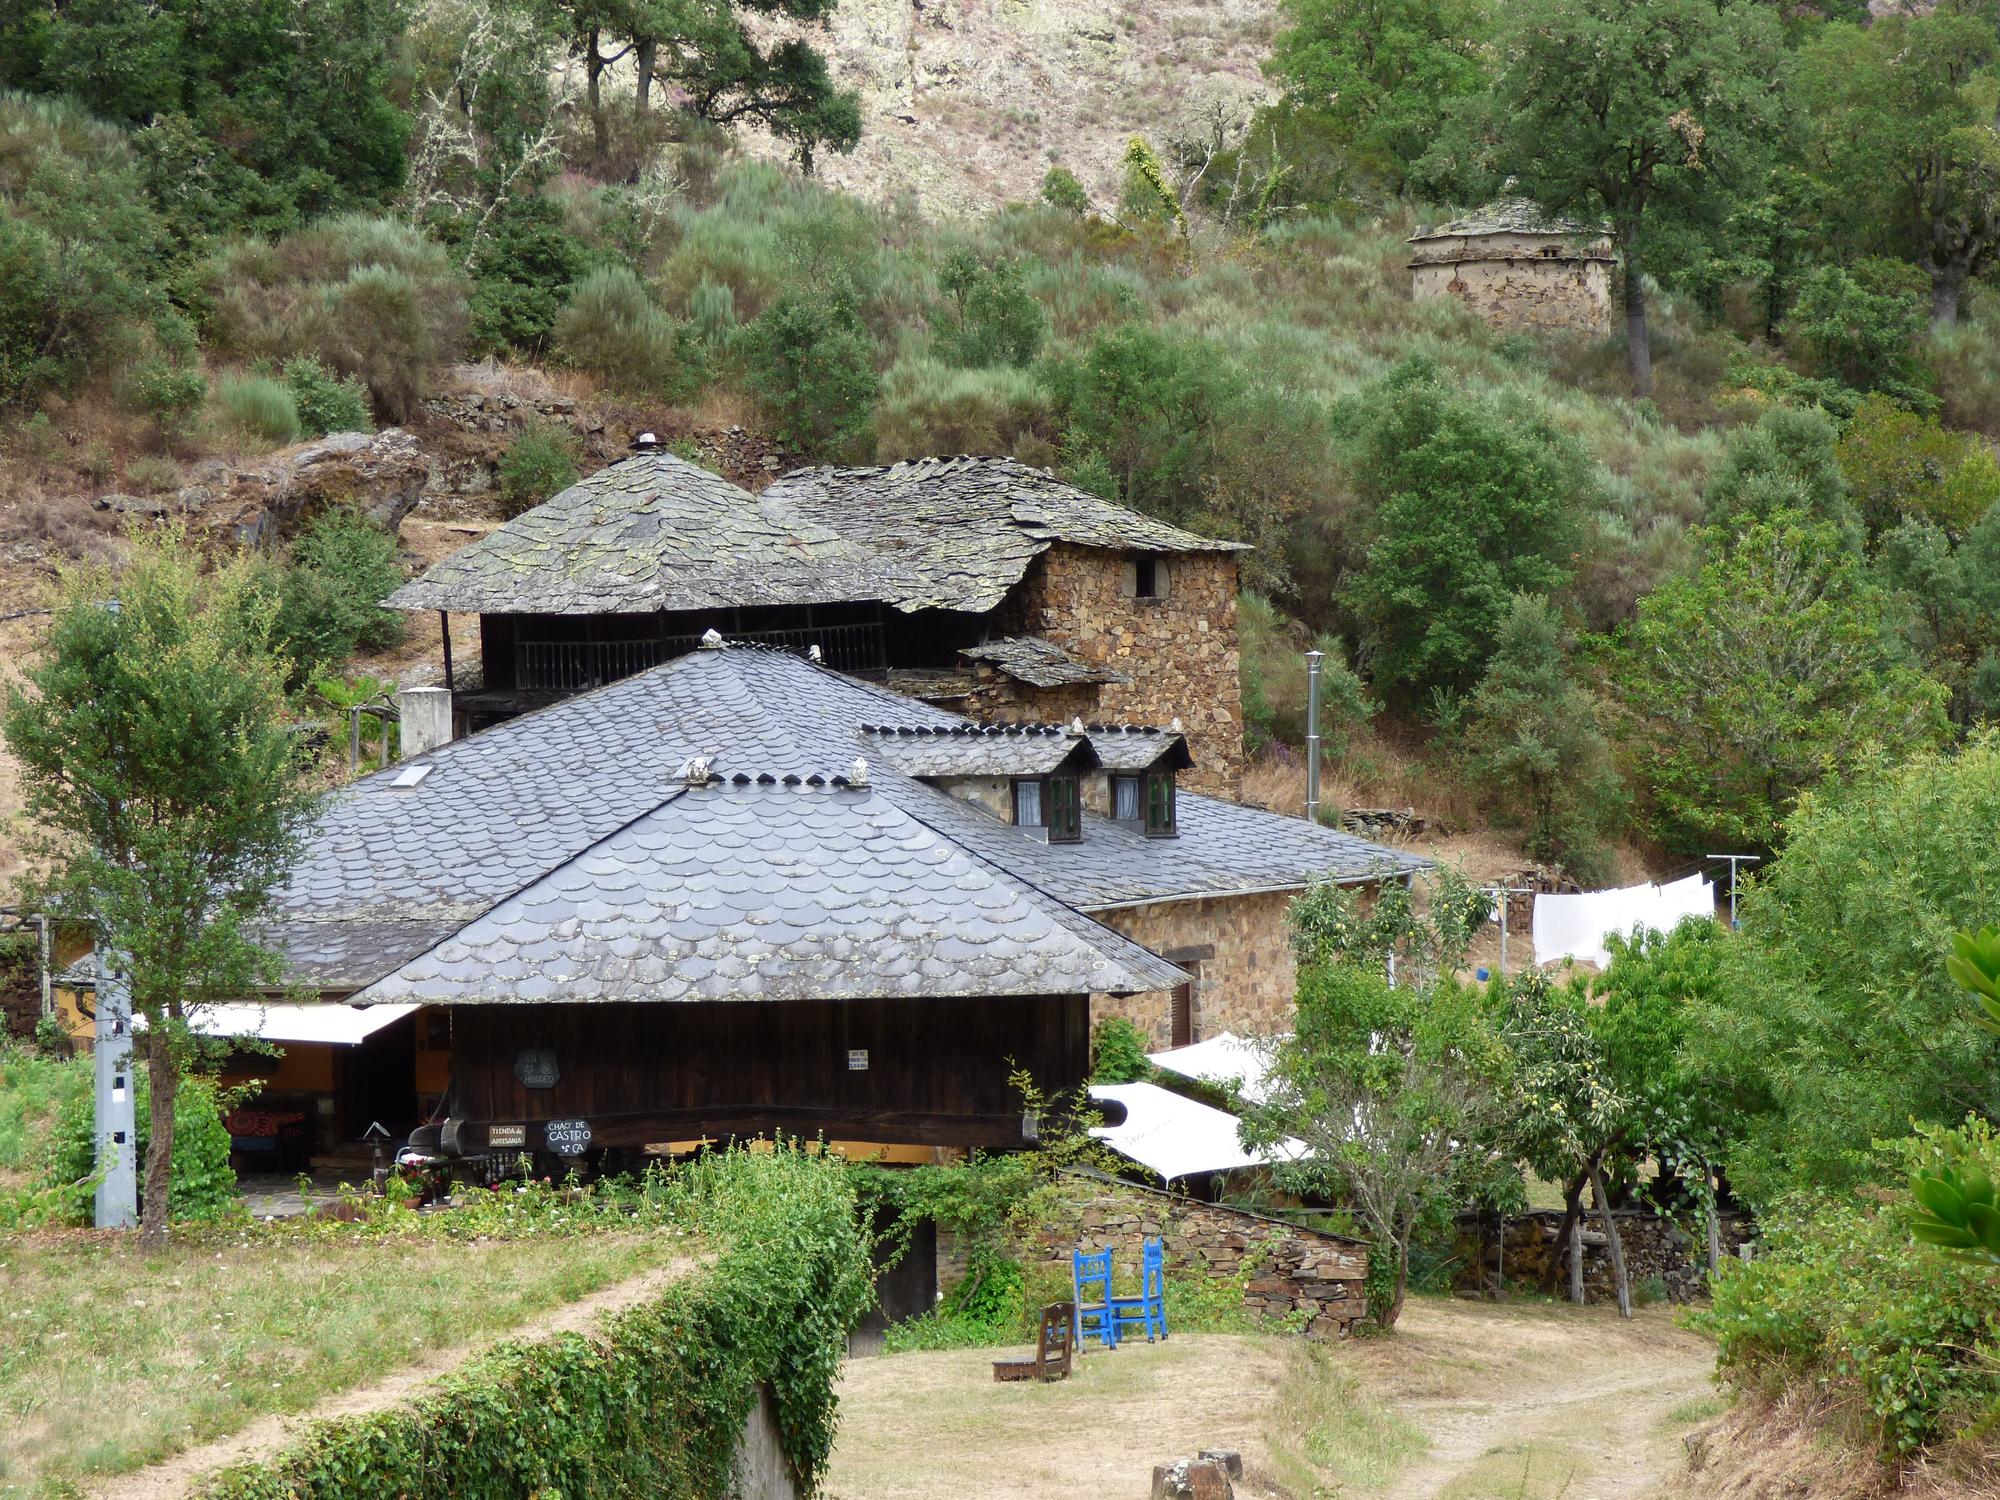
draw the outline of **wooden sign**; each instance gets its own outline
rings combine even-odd
[[[847,1066],[849,1071],[869,1071],[869,1053],[867,1049],[850,1049],[847,1054]]]
[[[545,1127],[545,1141],[549,1150],[560,1156],[579,1156],[587,1150],[592,1140],[592,1132],[587,1121],[580,1119],[550,1120]]]
[[[524,1148],[526,1144],[526,1125],[494,1125],[489,1127],[488,1136],[488,1144],[490,1149],[515,1148]]]

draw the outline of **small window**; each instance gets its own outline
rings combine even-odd
[[[1141,777],[1134,775],[1121,775],[1112,777],[1112,816],[1117,821],[1137,822],[1142,818]]]
[[[1043,810],[1042,784],[1039,780],[1025,779],[1013,782],[1013,808],[1015,825],[1025,827],[1039,827],[1044,823]]]
[[[1135,560],[1135,597],[1145,599],[1156,599],[1162,596],[1161,586],[1163,567],[1160,559],[1153,555],[1141,554]]]
[[[1074,776],[1065,775],[1048,778],[1049,838],[1051,842],[1075,842],[1081,839],[1079,780]]]
[[[1171,772],[1150,772],[1146,777],[1145,830],[1148,836],[1170,836],[1176,833],[1175,810],[1175,783]]]

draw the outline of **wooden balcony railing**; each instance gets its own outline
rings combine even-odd
[[[520,641],[514,647],[514,684],[517,690],[566,694],[588,690],[635,674],[699,648],[699,636],[689,635],[615,641],[583,642]],[[837,670],[855,673],[880,672],[887,668],[883,627],[877,622],[784,629],[742,631],[731,638],[781,647],[805,655],[813,644],[820,647],[824,664]]]

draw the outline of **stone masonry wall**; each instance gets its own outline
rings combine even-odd
[[[1615,1210],[1614,1215],[1633,1286],[1655,1276],[1665,1285],[1669,1299],[1680,1304],[1707,1296],[1705,1243],[1668,1217],[1636,1210]],[[1509,1285],[1542,1285],[1554,1256],[1563,1213],[1558,1210],[1511,1216],[1506,1220],[1504,1279]],[[1495,1222],[1466,1217],[1458,1222],[1459,1270],[1453,1280],[1460,1289],[1490,1289],[1502,1268]],[[1611,1302],[1616,1294],[1608,1244],[1591,1212],[1582,1226],[1584,1284],[1587,1302]],[[1755,1237],[1754,1223],[1746,1215],[1726,1214],[1720,1219],[1722,1254],[1732,1256]],[[1554,1270],[1558,1295],[1567,1295],[1567,1256]]]
[[[1289,1029],[1296,989],[1296,970],[1285,921],[1291,893],[1276,893],[1176,902],[1094,913],[1094,918],[1161,956],[1194,968],[1198,977],[1192,1002],[1195,1040],[1228,1030],[1241,1034],[1265,1034]],[[1154,992],[1131,996],[1092,996],[1091,1022],[1113,1015],[1129,1019],[1157,1049],[1171,1045],[1172,993]],[[1213,957],[1180,959],[1175,955],[1212,946]]]
[[[1468,305],[1490,326],[1508,331],[1570,331],[1598,337],[1609,332],[1611,324],[1611,266],[1608,260],[1565,255],[1550,257],[1474,241],[1458,253],[1469,258],[1429,263],[1420,260],[1411,266],[1413,299],[1452,295]]]
[[[1016,1247],[1024,1258],[1068,1268],[1073,1250],[1114,1249],[1114,1268],[1137,1268],[1144,1237],[1163,1237],[1169,1281],[1179,1272],[1226,1279],[1239,1275],[1248,1259],[1254,1267],[1243,1296],[1246,1308],[1274,1318],[1303,1312],[1307,1337],[1326,1339],[1345,1336],[1364,1315],[1368,1251],[1363,1245],[1267,1217],[1115,1181],[1092,1174],[1076,1173],[1068,1177],[1062,1205],[1032,1243]]]
[[[1022,631],[1049,639],[1085,661],[1115,669],[1131,681],[1101,685],[1096,713],[1103,721],[1161,724],[1181,718],[1197,768],[1180,777],[1184,787],[1234,799],[1241,788],[1243,730],[1237,628],[1237,564],[1230,553],[1171,554],[1161,559],[1167,583],[1160,599],[1131,596],[1129,555],[1057,543],[1035,561],[1011,602]]]

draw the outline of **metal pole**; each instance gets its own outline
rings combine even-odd
[[[40,996],[40,1012],[43,1017],[49,1017],[55,1014],[52,983],[52,965],[53,953],[50,921],[46,913],[35,916],[38,932],[38,957]]]
[[[1711,854],[1705,857],[1712,861],[1727,861],[1730,869],[1730,926],[1733,931],[1738,929],[1738,871],[1740,863],[1755,863],[1761,861],[1761,856],[1742,854]]]
[[[1502,884],[1482,889],[1494,897],[1497,911],[1497,920],[1500,930],[1499,972],[1504,979],[1507,972],[1507,962],[1509,927],[1509,902],[1512,894],[1529,894],[1528,888],[1512,888]]]
[[[96,1162],[100,1178],[94,1197],[94,1222],[97,1228],[128,1228],[137,1223],[136,1122],[130,989],[122,955],[100,951],[94,1046]]]
[[[1321,676],[1324,653],[1315,649],[1307,652],[1308,696],[1306,743],[1307,769],[1306,814],[1308,820],[1317,823],[1320,795],[1321,752],[1320,716],[1321,712]]]

